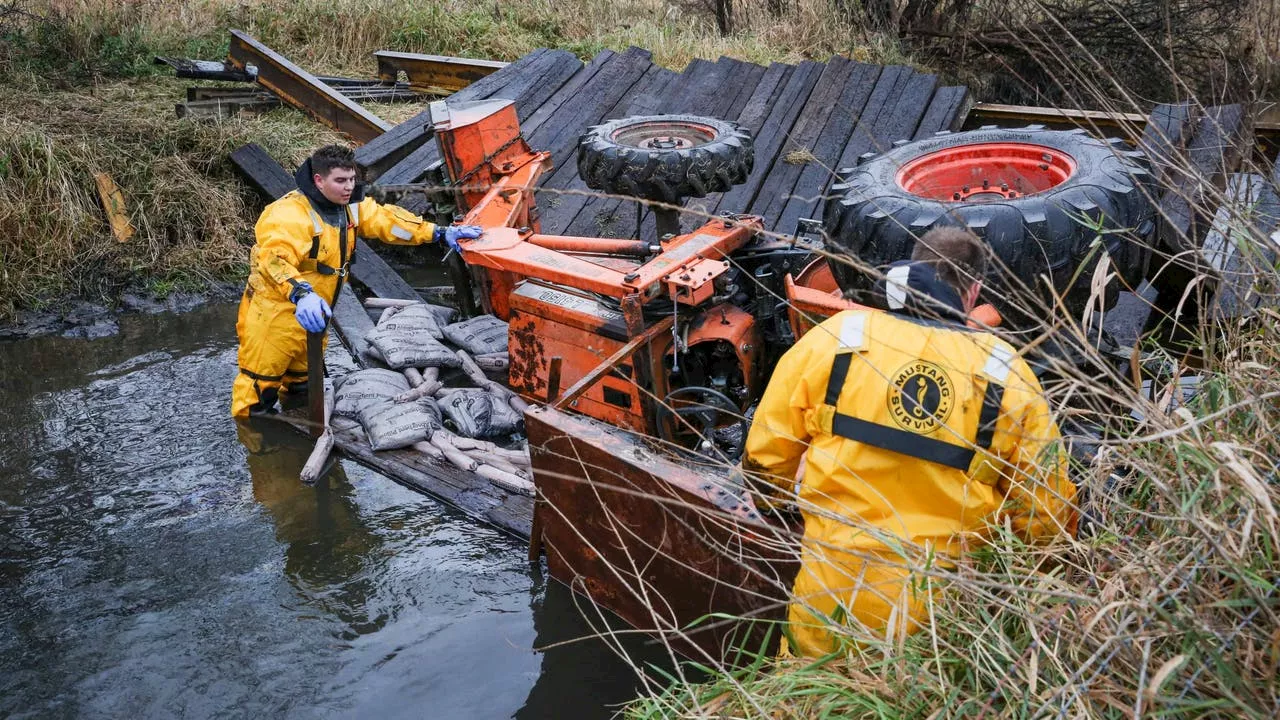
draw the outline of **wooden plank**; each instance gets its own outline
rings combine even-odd
[[[356,149],[356,161],[363,169],[367,181],[374,181],[382,173],[427,141],[431,135],[429,130],[430,118],[429,110],[424,110]],[[487,98],[520,75],[529,65],[548,51],[540,48],[534,51],[496,72],[454,94],[450,99],[454,101],[479,100]]]
[[[754,202],[778,158],[779,151],[824,68],[822,64],[804,60],[792,71],[776,97],[772,99],[769,111],[756,133],[755,146],[755,164],[748,181],[725,193],[719,206],[726,211],[746,213]]]
[[[1152,170],[1158,182],[1165,183],[1171,168],[1177,161],[1190,136],[1191,130],[1199,117],[1200,108],[1187,103],[1158,105],[1153,109],[1137,146],[1146,153],[1151,163]]]
[[[1210,308],[1213,318],[1222,319],[1246,316],[1265,301],[1274,306],[1276,302],[1274,274],[1278,245],[1272,235],[1280,226],[1280,197],[1271,181],[1259,173],[1235,173],[1228,178],[1224,203],[1218,209],[1202,249],[1203,258],[1221,277]]]
[[[350,270],[352,277],[366,287],[378,297],[400,299],[420,299],[411,286],[380,257],[364,239],[359,238],[356,244],[356,260],[351,263]]]
[[[942,131],[957,131],[961,126],[972,103],[972,98],[966,86],[947,86],[936,89],[912,139],[923,139]]]
[[[265,198],[269,201],[277,199],[296,188],[295,179],[257,143],[251,143],[234,150],[230,156],[231,161],[246,180]]]
[[[130,221],[123,195],[111,176],[105,172],[93,172],[99,198],[113,235],[118,242],[126,242],[133,237],[136,231]]]
[[[864,113],[882,70],[881,66],[855,63],[850,74],[821,131],[810,149],[813,158],[802,166],[790,198],[777,217],[767,217],[766,222],[779,232],[794,233],[799,217],[813,217],[821,210],[820,197],[831,184],[841,154]]]
[[[345,134],[356,142],[366,143],[390,129],[391,125],[252,37],[238,30],[231,30],[229,57],[241,70],[252,64],[258,68],[256,83],[270,90],[284,101],[307,113],[320,122]]]
[[[544,54],[530,64],[522,77],[495,91],[491,98],[509,99],[517,102],[517,107],[522,119],[532,112],[528,103],[523,102],[523,98],[542,96],[541,86],[564,81],[572,72],[570,66],[581,67],[581,63],[572,55],[563,51],[553,51]],[[378,176],[378,184],[386,185],[414,183],[421,178],[427,167],[439,159],[439,148],[435,142],[426,142],[418,148]],[[448,97],[445,104],[450,105],[460,102]],[[428,135],[434,134],[427,130]]]
[[[413,450],[372,451],[364,437],[363,432],[356,427],[335,431],[335,445],[352,459],[384,474],[399,483],[442,500],[469,515],[493,524],[519,538],[528,539],[532,527],[533,498],[503,491],[488,480],[450,465],[432,460]]]
[[[752,63],[742,63],[745,67],[740,69],[742,81],[738,84],[739,71],[734,71],[733,82],[740,87],[738,92],[729,103],[722,107],[718,107],[715,116],[724,119],[736,121],[741,115],[743,110],[747,103],[754,95],[756,88],[773,66],[769,68]],[[778,64],[780,69],[782,64]]]
[[[366,337],[374,327],[374,321],[365,310],[353,291],[348,290],[343,291],[332,308],[332,321],[340,339],[355,358],[360,359],[366,356],[368,345]]]
[[[773,63],[763,74],[750,96],[742,106],[736,119],[740,126],[752,133],[753,139],[758,137],[761,126],[772,108],[773,102],[784,87],[794,67],[783,63]],[[708,196],[706,204],[707,212],[713,214],[723,212],[737,212],[741,209],[724,206],[724,193],[715,193]],[[757,147],[754,158],[756,164],[764,162]]]
[[[891,147],[892,142],[904,136],[896,134],[902,132],[901,125],[895,123],[893,113],[898,110],[899,100],[908,89],[914,75],[910,68],[899,66],[891,66],[884,69],[863,114],[837,162],[836,169],[855,166],[860,155],[870,152],[882,152]],[[918,113],[911,121],[911,128],[905,137],[911,137],[919,117]],[[922,101],[918,112],[923,112],[926,103]]]
[[[1187,146],[1185,161],[1193,172],[1169,173],[1166,192],[1161,196],[1159,211],[1161,220],[1158,238],[1161,245],[1176,252],[1198,249],[1211,224],[1212,211],[1205,207],[1207,200],[1220,196],[1225,187],[1226,177],[1238,167],[1249,144],[1247,117],[1241,104],[1207,108],[1195,124],[1194,132]]]
[[[779,156],[754,203],[751,212],[764,217],[765,228],[774,229],[804,167],[804,161],[797,161],[797,156],[808,156],[844,88],[846,81],[854,70],[855,64],[843,58],[833,57],[824,69],[816,87],[803,108],[785,142],[779,149]]]
[[[554,190],[568,190],[579,179],[574,156],[580,134],[588,127],[599,122],[605,113],[620,101],[651,65],[649,52],[638,48],[630,48],[601,71],[593,83],[583,88],[578,102],[567,103],[561,110],[555,122],[546,124],[536,132],[531,144],[536,148],[551,151],[554,170],[539,184],[542,231],[550,233],[560,233],[581,207],[582,198],[571,195],[557,195]],[[550,133],[542,133],[549,126],[553,126]],[[585,190],[585,185],[579,184],[580,190]],[[535,139],[541,134],[544,140]]]

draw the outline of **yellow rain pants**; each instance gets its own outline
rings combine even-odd
[[[410,245],[431,242],[435,225],[395,205],[381,205],[370,198],[346,207],[346,226],[341,229],[325,222],[304,195],[295,190],[266,207],[255,228],[256,243],[251,252],[249,278],[241,301],[237,323],[239,372],[233,384],[231,412],[234,417],[244,417],[256,410],[270,410],[281,392],[305,382],[307,374],[306,333],[294,316],[295,307],[288,297],[298,283],[307,282],[331,306],[354,254],[356,237],[373,238],[389,243]]]
[[[1030,540],[1076,531],[1075,488],[1066,475],[1059,433],[1039,384],[1024,360],[995,335],[889,313],[863,310],[841,312],[807,333],[781,359],[756,411],[745,449],[744,469],[763,491],[762,503],[797,502],[805,521],[802,558],[789,617],[796,653],[817,657],[837,647],[831,631],[839,625],[863,626],[848,636],[889,636],[916,631],[927,607],[928,589],[919,558],[932,555],[945,565],[982,541],[992,523],[1007,519],[1014,530]],[[806,468],[797,490],[795,478],[802,458]]]

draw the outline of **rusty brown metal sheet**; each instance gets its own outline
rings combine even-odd
[[[257,82],[270,90],[284,101],[307,113],[319,121],[360,143],[368,142],[389,129],[391,125],[252,37],[238,30],[231,30],[229,59],[237,68],[244,69],[251,65],[257,68]]]
[[[794,533],[745,518],[723,468],[679,459],[653,449],[638,438],[588,419],[542,407],[525,414],[538,498],[534,522],[541,536],[532,540],[544,547],[551,575],[640,629],[664,635],[680,653],[699,660],[726,660],[735,646],[759,650],[768,625],[785,618],[786,598],[798,567]],[[763,620],[756,623],[709,619],[712,613]]]
[[[389,51],[374,52],[378,65],[378,76],[385,81],[396,81],[401,70],[405,73],[410,85],[416,89],[449,92],[458,91],[506,66],[508,63],[496,61]]]

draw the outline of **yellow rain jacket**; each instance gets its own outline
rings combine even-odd
[[[435,225],[401,208],[365,199],[344,207],[338,226],[326,221],[302,192],[295,190],[266,207],[255,227],[256,243],[251,251],[249,277],[240,306],[236,330],[240,341],[238,358],[239,372],[233,384],[232,416],[245,417],[254,409],[270,409],[280,391],[307,381],[306,333],[294,316],[295,307],[288,297],[298,283],[305,282],[332,306],[354,256],[356,237],[375,238],[387,243],[415,245],[432,241]],[[309,174],[299,171],[299,182],[309,182]]]
[[[766,491],[765,503],[792,497],[802,459],[805,467],[798,488],[798,503],[805,525],[801,564],[788,617],[795,652],[816,657],[836,648],[830,624],[855,619],[877,638],[915,631],[925,612],[928,592],[915,569],[930,550],[944,562],[977,545],[992,521],[1006,515],[1014,530],[1031,539],[1075,531],[1074,486],[1066,476],[1059,435],[1036,377],[1009,345],[991,334],[875,310],[841,312],[807,333],[781,359],[757,409],[747,441],[744,468]]]

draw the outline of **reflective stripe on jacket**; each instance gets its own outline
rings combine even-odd
[[[744,469],[790,494],[802,456],[806,467],[799,489],[800,508],[806,520],[805,539],[841,548],[879,550],[894,547],[897,539],[930,544],[952,556],[959,554],[962,535],[981,535],[999,513],[1008,517],[1016,531],[1031,539],[1065,531],[1075,533],[1074,486],[1067,478],[1059,433],[1039,384],[1024,360],[995,335],[873,311],[844,311],[812,329],[782,357],[756,411],[746,447]]]
[[[375,238],[387,243],[412,245],[431,241],[435,225],[395,205],[381,205],[370,198],[346,207],[346,233],[324,221],[304,195],[295,190],[269,205],[261,215],[255,228],[256,242],[250,257],[249,289],[255,294],[266,292],[266,296],[286,302],[296,283],[305,281],[327,301],[332,301],[339,279],[355,253],[355,237]]]

